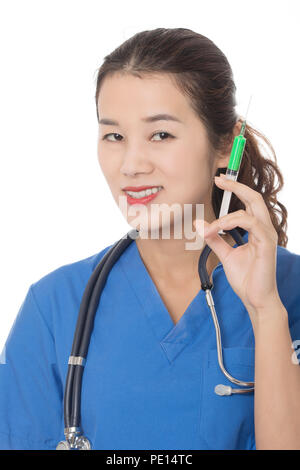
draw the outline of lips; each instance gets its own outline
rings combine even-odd
[[[162,189],[160,190],[147,196],[136,198],[131,196],[127,193],[126,192],[127,201],[129,205],[138,204],[142,204],[146,205],[156,197],[158,196]],[[149,189],[154,187],[156,186],[152,186],[152,187],[144,187],[142,188]],[[132,189],[127,189],[130,191],[137,192]],[[144,189],[140,190],[143,191]]]
[[[155,185],[151,186],[139,186],[137,187],[129,186],[122,188],[122,190],[133,191],[137,192],[145,190],[150,189],[157,187],[157,188],[161,186],[158,185]]]

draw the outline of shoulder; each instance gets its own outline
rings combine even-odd
[[[60,310],[60,307],[79,302],[82,296],[87,283],[93,271],[105,254],[113,245],[112,244],[102,249],[101,251],[86,258],[78,260],[74,262],[62,265],[50,272],[31,284],[29,289],[38,307],[41,312],[49,312],[49,310]]]

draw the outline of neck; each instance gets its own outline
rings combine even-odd
[[[168,239],[151,239],[137,238],[136,243],[141,257],[145,266],[151,275],[156,279],[163,280],[174,286],[182,286],[184,282],[199,281],[198,264],[200,255],[206,244],[204,240],[201,249],[191,250],[185,248],[185,243],[191,243],[195,240],[183,237],[182,239],[176,239],[172,238]],[[209,276],[220,261],[214,252],[210,252],[206,265]],[[232,246],[236,243],[230,235],[226,234],[221,237]]]

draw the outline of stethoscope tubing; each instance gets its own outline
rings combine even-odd
[[[81,302],[77,321],[73,341],[71,353],[71,357],[78,357],[82,334],[86,320],[86,317],[88,313],[88,306],[98,277],[110,254],[110,249],[103,257],[93,272],[86,286]],[[76,369],[82,369],[82,367],[69,364],[68,367],[64,396],[64,412],[65,428],[71,427],[72,405],[74,375]]]
[[[239,380],[233,377],[225,368],[223,360],[222,347],[221,333],[211,291],[212,291],[213,285],[210,281],[206,267],[207,259],[212,250],[207,244],[202,251],[199,258],[198,267],[199,276],[201,281],[201,288],[205,291],[207,303],[210,309],[215,328],[216,336],[217,350],[218,362],[221,370],[226,377],[234,384],[250,388],[240,389],[232,389],[231,387],[220,384],[215,387],[215,392],[219,395],[230,395],[233,393],[248,393],[254,391],[254,382],[248,382]],[[239,246],[246,244],[237,228],[230,230],[224,230],[225,233],[229,233],[234,239]]]
[[[94,323],[95,316],[98,306],[101,294],[108,276],[114,264],[119,258],[121,254],[137,236],[138,232],[134,229],[113,245],[104,256],[98,264],[88,282],[81,303],[73,341],[71,356],[83,358],[83,364],[69,364],[66,382],[64,401],[65,428],[79,428],[80,424],[80,411],[82,380],[85,362],[88,352],[89,345]]]

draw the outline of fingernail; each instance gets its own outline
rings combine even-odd
[[[218,182],[222,182],[223,180],[224,179],[219,176],[215,176],[215,181]]]

